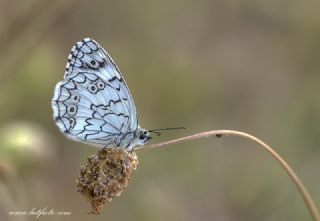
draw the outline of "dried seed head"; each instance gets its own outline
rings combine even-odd
[[[123,190],[127,185],[131,175],[137,167],[138,161],[137,155],[133,152],[131,153],[122,149],[108,148],[104,148],[88,158],[87,166],[81,166],[79,176],[76,182],[77,184],[77,191],[81,193],[91,204],[91,213],[95,214],[99,214],[104,204],[110,203],[112,199],[119,196]]]

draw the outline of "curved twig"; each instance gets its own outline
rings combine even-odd
[[[314,221],[320,221],[320,217],[319,212],[311,196],[305,187],[302,182],[293,170],[285,160],[273,149],[268,145],[259,139],[254,136],[240,131],[228,130],[214,130],[212,131],[204,132],[184,137],[164,142],[134,148],[135,151],[140,150],[146,150],[165,146],[171,144],[175,144],[181,142],[194,140],[207,137],[214,135],[220,137],[225,135],[229,135],[242,137],[248,139],[257,143],[264,149],[274,158],[277,160],[277,161],[283,168],[289,176],[300,193]]]

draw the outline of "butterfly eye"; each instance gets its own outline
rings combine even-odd
[[[144,135],[146,134],[140,134],[139,137],[140,140],[144,140],[146,136]]]
[[[99,90],[100,88],[100,90],[104,89],[105,85],[102,81],[98,81],[100,82],[97,82],[97,86]]]
[[[77,111],[77,106],[75,105],[69,105],[67,108],[67,113],[70,115],[75,115]]]
[[[94,94],[98,92],[99,89],[98,88],[95,84],[92,83],[88,85],[88,90],[92,93]]]

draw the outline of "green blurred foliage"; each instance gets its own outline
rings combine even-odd
[[[176,145],[169,148],[138,153],[140,163],[129,185],[120,198],[115,200],[98,216],[86,215],[90,208],[76,191],[75,182],[80,165],[84,164],[87,157],[95,152],[94,147],[68,140],[59,132],[52,119],[51,100],[55,84],[62,79],[68,54],[74,43],[85,37],[91,37],[99,42],[112,56],[120,68],[132,92],[137,108],[141,125],[146,128],[185,126],[187,131],[170,131],[152,141],[156,142],[211,129],[236,129],[252,133],[269,143],[287,159],[305,183],[319,206],[320,204],[319,148],[320,114],[319,92],[320,72],[320,26],[319,1],[284,0],[276,1],[265,0],[225,1],[196,0],[156,1],[152,0],[122,1],[51,1],[47,0],[19,1],[0,0],[0,109],[1,131],[0,152],[4,171],[1,183],[7,196],[0,200],[0,220],[13,220],[7,215],[10,210],[27,210],[46,207],[71,211],[72,215],[60,219],[75,220],[222,220],[311,220],[297,191],[287,176],[271,158],[253,144],[236,138],[209,139]],[[46,159],[29,162],[30,154],[10,153],[19,133],[24,133],[35,139],[26,146],[36,147],[41,143],[39,150],[44,152],[35,157]],[[60,217],[43,217],[43,220],[56,220]],[[34,220],[27,216],[23,220]],[[12,141],[6,136],[11,133]],[[14,175],[7,174],[15,170]]]

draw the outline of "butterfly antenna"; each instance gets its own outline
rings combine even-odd
[[[148,130],[148,132],[154,133],[158,135],[156,136],[160,136],[162,134],[158,131],[171,130],[186,129],[185,127],[176,127],[172,128],[164,128],[156,129]]]
[[[158,136],[162,135],[161,134],[160,132],[154,131],[147,131],[155,134]]]

